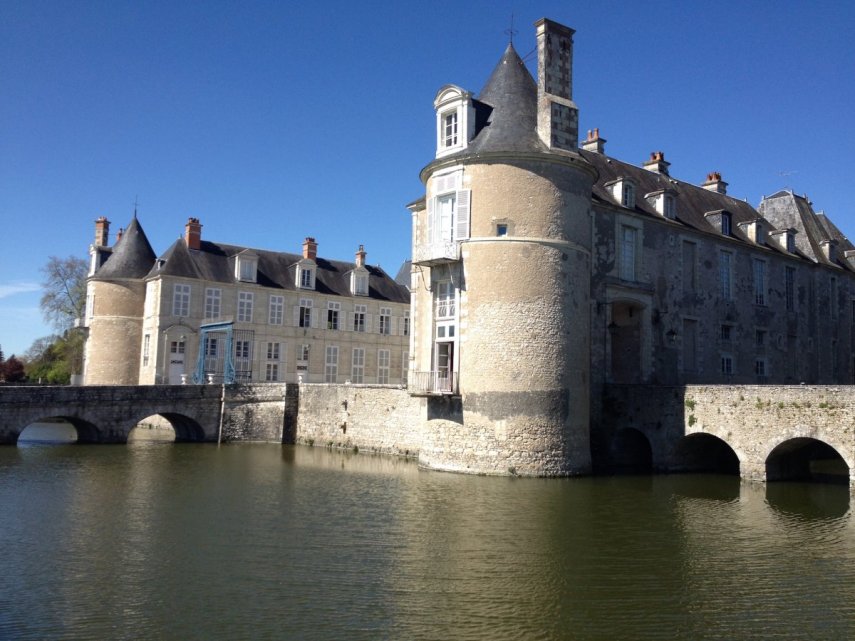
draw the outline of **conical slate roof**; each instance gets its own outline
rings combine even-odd
[[[466,153],[474,153],[498,151],[547,151],[546,147],[540,140],[537,134],[537,85],[512,45],[510,43],[479,96],[478,101],[492,108],[485,125],[477,134],[470,145]]]
[[[150,270],[155,262],[156,256],[138,220],[134,217],[118,242],[114,245],[112,253],[107,261],[95,274],[94,279],[99,280],[104,280],[126,278],[143,278]]]

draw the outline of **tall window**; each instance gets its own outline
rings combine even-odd
[[[389,384],[390,357],[390,351],[388,350],[382,349],[378,351],[378,371],[377,380],[378,384]]]
[[[732,355],[728,354],[722,354],[720,359],[721,363],[721,374],[726,376],[730,376],[734,373],[733,364],[733,359]]]
[[[688,241],[683,241],[682,246],[682,284],[684,293],[691,293],[695,291],[696,275],[696,243]]]
[[[251,366],[252,356],[251,341],[247,340],[235,340],[234,344],[235,368],[236,377],[240,380],[251,380]]]
[[[793,267],[786,266],[784,275],[785,277],[785,298],[787,311],[795,311],[795,268]]]
[[[296,360],[297,364],[297,371],[300,372],[307,371],[309,362],[310,346],[307,344],[303,344],[298,347]]]
[[[366,317],[367,305],[354,305],[354,331],[359,332],[366,332]]]
[[[381,307],[379,315],[378,332],[382,334],[391,334],[391,308]]]
[[[328,302],[328,308],[327,329],[334,330],[339,330],[339,319],[341,307],[341,304],[337,302]]]
[[[767,376],[767,366],[765,358],[756,358],[755,361],[755,374],[758,380],[759,381],[764,382]]]
[[[455,238],[454,231],[456,219],[455,215],[456,209],[456,193],[451,193],[437,197],[436,202],[437,213],[436,218],[438,225],[439,236],[436,241],[446,243],[453,242]]]
[[[410,311],[408,310],[404,312],[404,316],[401,320],[401,328],[400,326],[401,335],[405,336],[409,336],[410,332]]]
[[[148,367],[150,355],[150,337],[149,333],[144,335],[143,352],[143,365]]]
[[[719,256],[719,273],[720,295],[723,300],[732,300],[732,262],[733,256],[731,252],[725,251],[720,251]]]
[[[632,281],[636,281],[636,247],[638,234],[638,230],[632,226],[621,225],[620,250],[620,278],[623,280]]]
[[[338,346],[327,346],[325,356],[325,382],[330,383],[336,383],[338,375]]]
[[[672,219],[672,220],[676,218],[676,202],[674,197],[666,193],[663,197],[664,198],[663,209],[663,213],[666,218]]]
[[[277,295],[271,295],[269,299],[269,324],[274,325],[283,325],[284,309],[284,297]]]
[[[280,361],[280,356],[281,344],[278,342],[267,342],[267,360]]]
[[[278,342],[267,342],[267,360],[265,374],[265,380],[273,382],[280,380],[280,371],[279,366],[281,350],[281,344]]]
[[[721,213],[721,231],[722,235],[727,236],[731,236],[731,217],[729,213]]]
[[[442,116],[442,125],[443,129],[442,136],[442,147],[452,147],[458,144],[458,120],[456,111],[452,111]]]
[[[205,320],[216,320],[220,318],[221,312],[221,299],[222,293],[220,288],[206,288],[205,293]]]
[[[189,312],[190,294],[191,290],[190,285],[182,284],[174,284],[173,307],[173,315],[178,316],[185,317],[189,316]]]
[[[635,199],[634,188],[632,184],[627,182],[623,182],[622,197],[622,205],[627,208],[633,209],[635,205]]]
[[[436,283],[436,318],[442,319],[445,318],[454,318],[456,313],[455,287],[451,281],[441,281]]]
[[[309,269],[301,268],[300,273],[300,288],[312,288],[312,281],[313,271]]]
[[[244,322],[248,323],[252,322],[253,306],[253,293],[249,292],[239,292],[238,297],[238,309],[237,318],[238,322]]]
[[[365,355],[365,350],[362,348],[354,348],[352,354],[352,366],[351,379],[354,384],[362,384],[364,379]]]
[[[312,326],[312,305],[313,301],[309,299],[305,299],[301,298],[298,313],[298,326],[301,327],[307,328]]]
[[[752,260],[753,274],[754,298],[755,305],[766,305],[766,265],[765,261],[756,258]]]
[[[369,292],[369,278],[368,274],[362,274],[354,272],[351,277],[352,279],[352,292],[354,295],[367,296]]]

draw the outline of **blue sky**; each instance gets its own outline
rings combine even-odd
[[[321,256],[350,260],[359,244],[365,244],[369,261],[394,274],[409,252],[410,217],[404,205],[420,195],[419,170],[434,157],[433,98],[438,87],[451,82],[478,93],[504,50],[511,14],[515,14],[515,45],[523,57],[535,48],[533,21],[545,16],[575,28],[574,89],[582,130],[599,127],[610,155],[639,165],[653,150],[664,150],[674,177],[700,184],[710,170],[721,171],[731,194],[757,205],[762,197],[784,187],[806,194],[850,236],[855,235],[855,206],[851,195],[855,168],[855,44],[855,8],[848,2],[505,2],[180,2],[0,1],[0,343],[6,355],[24,352],[34,339],[51,333],[38,312],[40,269],[49,256],[86,255],[98,215],[112,220],[111,234],[131,220],[136,197],[140,221],[159,254],[181,234],[188,215],[202,219],[204,239],[297,253],[305,235],[316,236]]]

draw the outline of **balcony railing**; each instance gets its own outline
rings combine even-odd
[[[455,317],[456,309],[456,300],[453,298],[443,298],[437,300],[435,306],[436,309],[435,314],[436,319],[452,319]]]
[[[458,242],[445,242],[439,243],[417,245],[414,250],[413,260],[413,264],[432,265],[455,261],[459,260],[460,254],[460,247]]]
[[[418,396],[450,395],[454,395],[458,394],[458,376],[456,372],[452,373],[447,372],[429,371],[427,372],[413,372],[408,381],[408,390],[411,395]]]

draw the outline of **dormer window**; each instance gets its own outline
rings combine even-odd
[[[605,187],[610,190],[612,197],[625,208],[634,209],[636,201],[635,190],[635,186],[633,182],[628,179],[622,177],[605,184]]]
[[[246,250],[236,256],[235,269],[235,278],[240,281],[245,282],[257,282],[257,272],[258,256],[253,252]]]
[[[670,188],[646,194],[645,198],[652,205],[656,212],[665,218],[672,220],[676,219],[676,195]]]
[[[667,218],[672,219],[672,220],[676,218],[676,200],[674,196],[666,193],[663,197],[663,215]]]
[[[363,268],[358,268],[351,273],[351,293],[355,296],[367,296],[369,292],[369,273]]]
[[[704,216],[712,227],[720,232],[724,236],[732,236],[732,220],[730,212],[723,210],[713,210],[715,211],[706,212]]]
[[[304,259],[297,264],[296,282],[296,286],[302,289],[315,289],[316,273],[316,266],[314,261]]]
[[[732,222],[730,213],[725,212],[721,212],[721,231],[722,235],[727,236],[732,235],[731,222]]]
[[[460,151],[466,148],[474,132],[475,117],[471,94],[457,86],[451,85],[445,85],[438,93],[434,101],[434,107],[436,111],[437,139],[437,157]]]

